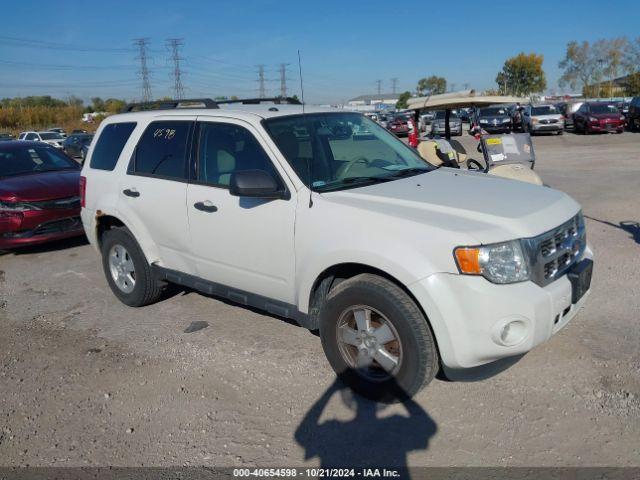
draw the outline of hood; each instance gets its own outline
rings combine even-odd
[[[562,192],[549,188],[475,172],[445,168],[441,168],[421,175],[365,187],[323,194],[327,200],[388,215],[407,219],[450,231],[463,232],[478,243],[483,244],[536,236],[549,230],[568,220],[580,210],[579,204]]]
[[[50,200],[70,197],[79,195],[79,186],[80,170],[61,170],[61,171],[30,174],[4,178],[0,178],[0,200],[9,201],[35,201]]]
[[[493,116],[479,117],[479,121],[481,122],[486,121],[492,124],[495,120],[497,123],[501,123],[505,120],[510,120],[510,117],[506,115],[499,115],[497,116]]]

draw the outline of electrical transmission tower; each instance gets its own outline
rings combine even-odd
[[[258,74],[259,94],[259,98],[265,98],[266,96],[265,81],[265,71],[264,69],[265,65],[258,65]]]
[[[147,54],[147,48],[149,44],[149,38],[139,38],[134,40],[134,44],[138,49],[139,54],[137,58],[140,62],[140,68],[139,72],[142,82],[142,100],[145,102],[151,101],[152,98],[150,82],[150,76],[147,64],[148,57]]]
[[[375,82],[377,86],[377,94],[381,94],[382,80],[379,79]]]
[[[184,99],[184,88],[182,83],[181,76],[180,62],[181,58],[179,55],[179,47],[184,45],[183,39],[179,38],[171,38],[173,39],[168,39],[166,44],[171,50],[171,60],[173,61],[174,67],[172,75],[174,80],[174,99]]]
[[[395,78],[391,78],[391,83],[392,93],[395,94],[397,93],[397,88],[398,78],[394,77]]]
[[[280,76],[280,96],[283,98],[287,97],[286,74],[286,68],[288,64],[282,63],[281,63],[279,68]]]

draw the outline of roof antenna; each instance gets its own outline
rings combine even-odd
[[[300,51],[298,48],[297,52],[298,56],[298,60],[300,83],[302,106],[302,113],[308,131],[311,133],[307,121],[306,123],[305,109],[305,105],[303,83],[302,71],[301,64],[301,58]],[[313,157],[308,160],[309,186],[310,193],[309,196],[309,208],[313,207],[313,201],[312,197],[313,191]],[[313,144],[311,151],[313,156]],[[313,143],[312,137],[310,134],[310,138]]]

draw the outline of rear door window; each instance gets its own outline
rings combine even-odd
[[[92,154],[90,164],[90,168],[110,171],[114,169],[124,146],[136,126],[136,122],[126,122],[124,123],[116,123],[107,125],[102,131],[98,139]]]

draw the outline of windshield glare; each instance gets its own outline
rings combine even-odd
[[[42,132],[41,131],[40,136],[42,140],[54,140],[63,139],[62,135],[60,133],[54,132]]]
[[[506,110],[503,108],[483,108],[479,110],[479,116],[497,116],[506,115]]]
[[[436,112],[435,118],[439,120],[444,120],[445,118],[445,112],[443,111],[440,111]],[[457,119],[458,117],[456,113],[452,112],[450,114],[450,119]]]
[[[378,124],[358,113],[321,113],[274,118],[264,121],[266,129],[302,182],[316,191],[336,190],[391,180],[407,174],[416,174],[433,169],[419,155]]]
[[[559,113],[557,109],[555,107],[551,106],[542,106],[538,107],[532,107],[531,110],[531,114],[535,116],[536,115],[550,115],[557,114]]]
[[[619,110],[613,105],[609,104],[593,104],[590,109],[591,113],[598,114],[619,114]]]
[[[51,147],[32,147],[30,148],[13,148],[4,150],[0,149],[0,177],[14,176],[47,171],[51,171],[71,169],[79,169],[79,165],[69,159]]]

